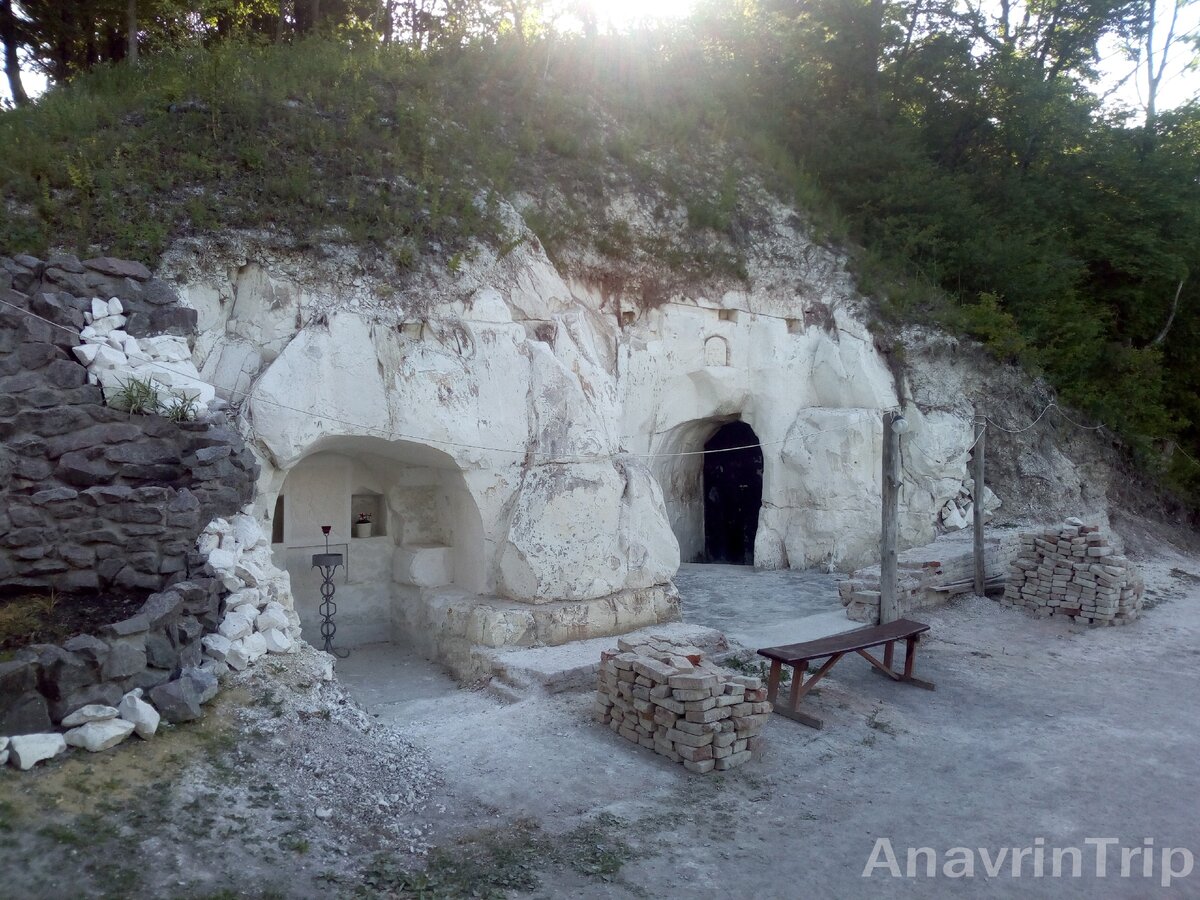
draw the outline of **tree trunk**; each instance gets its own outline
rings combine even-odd
[[[11,97],[15,105],[20,106],[28,104],[29,100],[21,80],[18,52],[19,44],[17,37],[16,22],[12,7],[11,0],[0,0],[0,41],[3,45],[5,57],[5,69],[9,84]]]
[[[138,23],[137,0],[128,0],[126,15],[127,34],[126,59],[130,65],[136,66],[138,62]]]
[[[394,36],[394,30],[395,0],[388,0],[384,4],[383,8],[384,22],[383,21],[382,36],[383,43],[386,47],[393,42]]]

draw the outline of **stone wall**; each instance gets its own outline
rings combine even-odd
[[[118,297],[127,314],[127,331],[144,335],[156,330],[185,333],[195,323],[195,312],[174,306],[174,294],[139,264],[99,258],[85,263],[61,255],[44,262],[28,257],[0,260],[0,473],[0,594],[26,590],[95,591],[130,594],[157,591],[189,575],[189,552],[201,528],[217,515],[234,513],[251,500],[258,467],[239,435],[220,415],[209,415],[202,421],[176,423],[158,416],[132,415],[105,405],[101,387],[88,383],[88,371],[72,354],[96,293]]]
[[[186,338],[195,325],[195,312],[177,307],[174,293],[139,264],[107,259],[84,261],[61,255],[44,262],[27,256],[0,260],[0,554],[0,598],[28,592],[81,596],[97,609],[95,627],[59,645],[39,644],[21,648],[0,664],[0,736],[46,732],[84,705],[117,706],[129,693],[143,690],[170,722],[187,719],[216,688],[215,665],[205,661],[201,639],[220,625],[227,578],[210,566],[196,539],[211,520],[238,512],[251,501],[258,468],[250,451],[222,414],[200,409],[200,420],[175,422],[157,415],[134,415],[105,405],[102,387],[88,383],[88,371],[74,353],[94,303],[119,298],[127,332],[145,337],[159,332]],[[105,622],[105,604],[115,611]]]
[[[1020,552],[1012,562],[1002,601],[1003,605],[1029,608],[1041,616],[1067,616],[1077,623],[1096,626],[1128,624],[1139,616],[1143,601],[1144,583],[1133,565],[1125,558],[1116,554],[1108,539],[1097,525],[1086,525],[1077,519],[1072,519],[1059,528],[1021,535]]]
[[[696,774],[733,768],[750,761],[761,748],[761,733],[770,717],[771,707],[759,678],[739,676],[703,659],[700,649],[682,645],[663,637],[643,640],[619,639],[617,649],[602,653],[595,712],[598,721],[627,739],[683,765]]]
[[[219,625],[221,585],[215,578],[200,576],[192,580],[175,582],[169,590],[151,594],[136,615],[101,627],[93,634],[77,635],[61,645],[38,644],[19,649],[10,660],[0,663],[0,735],[8,736],[48,732],[65,717],[89,704],[117,707],[126,694],[141,688],[164,705],[181,689],[173,686],[202,665],[202,636]],[[198,676],[216,692],[215,675]],[[176,714],[169,721],[183,720]]]

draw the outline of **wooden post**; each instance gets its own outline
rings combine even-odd
[[[899,434],[893,429],[893,422],[899,415],[894,412],[886,412],[883,419],[882,491],[881,556],[880,605],[880,625],[900,619],[897,586],[898,505],[900,480]]]
[[[972,464],[973,476],[973,491],[974,585],[975,594],[982,597],[985,593],[986,574],[985,570],[983,520],[984,511],[983,506],[985,459],[985,419],[977,406],[974,421],[974,435],[975,439]]]

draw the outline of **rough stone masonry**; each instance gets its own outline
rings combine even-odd
[[[771,707],[759,677],[737,676],[703,659],[700,649],[653,637],[641,642],[619,638],[617,650],[602,652],[596,707],[596,719],[629,740],[683,765],[690,771],[698,774],[730,769],[750,761],[761,748],[762,731],[770,717]]]
[[[1117,556],[1098,525],[1086,525],[1078,519],[1069,519],[1061,528],[1022,534],[1020,554],[1013,560],[1002,600],[1004,606],[1022,606],[1036,611],[1040,616],[1067,615],[1077,623],[1091,625],[1123,625],[1137,618],[1143,605],[1144,582],[1127,558]]]

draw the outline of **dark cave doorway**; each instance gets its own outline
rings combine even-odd
[[[705,451],[725,451],[705,454],[703,468],[705,560],[711,563],[754,565],[754,544],[762,495],[763,457],[758,437],[749,425],[740,420],[723,425],[705,444]]]

